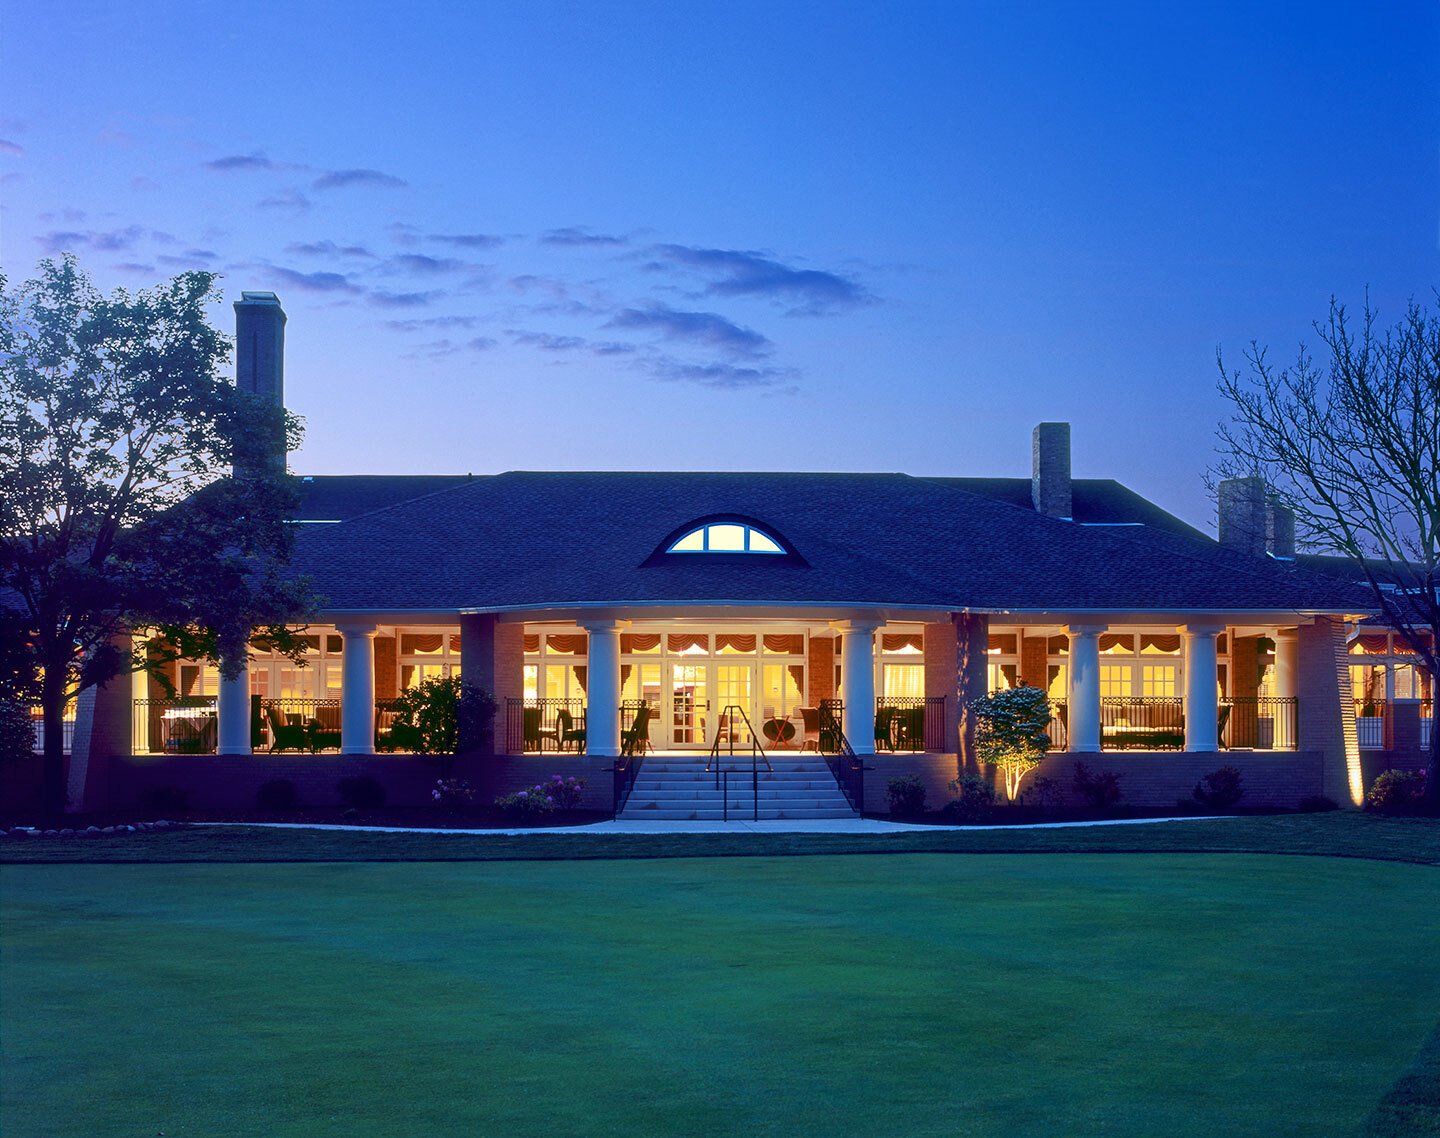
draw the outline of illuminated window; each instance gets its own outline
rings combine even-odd
[[[734,553],[783,554],[784,550],[777,541],[754,526],[736,522],[713,522],[692,529],[671,544],[665,552],[670,553],[699,553],[703,552]]]

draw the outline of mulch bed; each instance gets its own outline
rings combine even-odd
[[[533,819],[513,819],[492,806],[475,806],[453,811],[443,811],[433,807],[388,807],[365,810],[348,807],[299,807],[287,810],[231,809],[164,811],[165,820],[186,823],[222,822],[231,823],[278,823],[437,829],[488,829],[545,828],[582,825],[607,820],[610,814],[597,811],[558,811]],[[102,827],[155,821],[159,815],[152,811],[116,811],[66,815],[62,825],[83,830],[92,825]],[[7,815],[0,819],[0,829],[22,826],[55,826],[36,815]]]

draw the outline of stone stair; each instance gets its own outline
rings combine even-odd
[[[647,756],[637,775],[634,787],[620,817],[626,820],[723,820],[722,790],[716,788],[715,772],[706,772],[706,756],[677,756],[661,753]],[[812,753],[781,752],[769,755],[773,770],[767,770],[761,760],[758,779],[758,815],[761,820],[851,818],[855,816],[823,758]],[[754,818],[755,793],[752,787],[750,755],[721,755],[720,768],[729,770],[729,818],[735,822]]]

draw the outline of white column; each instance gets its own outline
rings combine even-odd
[[[1101,730],[1099,662],[1099,635],[1108,625],[1085,626],[1073,625],[1068,628],[1069,646],[1067,707],[1068,751],[1080,753],[1092,753],[1101,751]]]
[[[874,634],[880,626],[876,621],[840,621],[833,625],[842,635],[842,688],[843,714],[842,729],[852,748],[858,753],[873,753],[876,710],[874,667]]]
[[[602,756],[618,756],[621,752],[621,726],[620,717],[621,679],[620,629],[629,622],[613,620],[579,622],[588,635],[587,726],[586,750],[588,754]]]
[[[343,639],[342,673],[341,754],[371,754],[374,750],[375,685],[374,674],[374,637],[377,629],[374,623],[336,626]]]
[[[1182,628],[1185,646],[1185,750],[1195,752],[1213,752],[1218,750],[1217,650],[1216,637],[1224,630],[1223,626],[1191,625]]]
[[[217,752],[223,755],[250,754],[252,750],[251,738],[250,687],[249,657],[247,652],[238,675],[233,679],[227,679],[222,670],[219,678],[217,700]]]
[[[1296,694],[1296,681],[1298,673],[1298,650],[1299,642],[1297,629],[1279,629],[1275,635],[1275,695],[1280,698],[1294,698]]]

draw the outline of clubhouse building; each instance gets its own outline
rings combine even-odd
[[[197,661],[172,666],[173,693],[144,673],[81,694],[71,745],[71,809],[127,808],[161,792],[184,793],[192,806],[250,806],[266,781],[292,780],[304,802],[334,803],[340,777],[372,776],[395,804],[427,802],[437,769],[394,730],[391,700],[427,678],[459,674],[494,694],[498,706],[488,739],[453,765],[486,799],[560,773],[587,779],[586,805],[649,817],[718,817],[737,807],[718,786],[744,783],[744,816],[813,816],[884,807],[885,780],[912,772],[925,782],[932,807],[949,799],[949,782],[976,765],[968,702],[992,690],[1025,684],[1045,690],[1053,701],[1052,752],[1039,772],[1068,791],[1075,762],[1118,772],[1127,802],[1170,806],[1223,764],[1242,769],[1247,804],[1291,806],[1319,794],[1350,805],[1376,770],[1418,763],[1429,720],[1429,683],[1383,633],[1356,629],[1370,607],[1363,589],[1295,560],[1292,523],[1252,478],[1222,484],[1218,542],[1113,481],[1071,478],[1069,424],[1043,423],[1034,429],[1030,480],[829,473],[512,472],[491,476],[307,476],[292,571],[311,577],[324,606],[309,627],[307,667],[257,649],[236,681]],[[239,383],[281,401],[284,313],[272,293],[246,293],[236,303]]]

